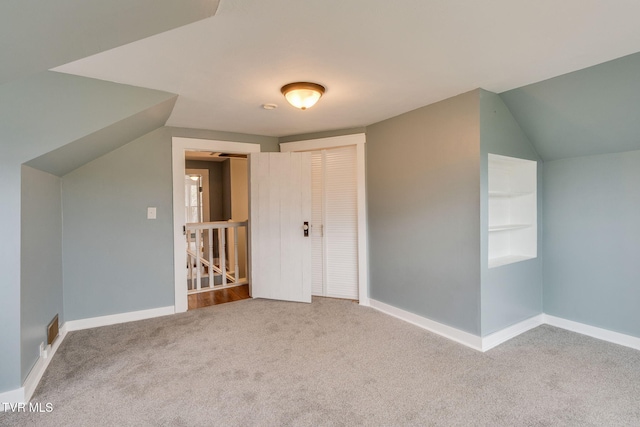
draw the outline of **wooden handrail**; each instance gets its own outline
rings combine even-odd
[[[185,225],[187,230],[217,229],[230,228],[235,228],[249,225],[248,224],[248,221],[239,222],[225,221],[217,221],[215,222],[193,223],[188,223]]]

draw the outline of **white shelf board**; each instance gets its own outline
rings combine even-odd
[[[531,194],[533,194],[533,191],[523,192],[501,191],[489,191],[488,195],[490,196],[488,197],[502,198],[506,198],[523,196]]]
[[[505,225],[501,225],[489,226],[489,232],[500,231],[505,231],[521,229],[530,227],[532,225],[530,224],[503,224]]]
[[[488,267],[497,267],[537,257],[537,161],[522,159],[499,155],[489,154],[488,159],[487,193],[488,205]]]
[[[508,255],[504,256],[495,258],[490,258],[488,261],[488,267],[493,268],[513,263],[530,259],[536,258],[535,256],[517,255]]]

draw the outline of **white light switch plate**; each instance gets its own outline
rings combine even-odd
[[[147,210],[147,219],[156,219],[156,207],[148,207]]]

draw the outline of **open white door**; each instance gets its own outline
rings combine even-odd
[[[311,153],[253,153],[249,155],[250,199],[250,280],[252,297],[302,302],[311,302],[311,239],[305,231],[305,221],[308,227],[311,220]]]

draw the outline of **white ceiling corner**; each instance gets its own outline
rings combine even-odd
[[[58,71],[176,93],[180,96],[166,125],[276,136],[364,126],[479,87],[498,93],[640,51],[640,2],[617,0],[606,2],[599,0],[477,0],[402,0],[395,2],[383,0],[324,0],[320,2],[304,2],[289,0],[221,0],[215,16],[58,67]],[[327,92],[316,106],[305,112],[287,105],[279,91],[281,86],[292,81],[311,81],[326,85]],[[276,103],[280,108],[268,111],[261,108],[263,103]]]

